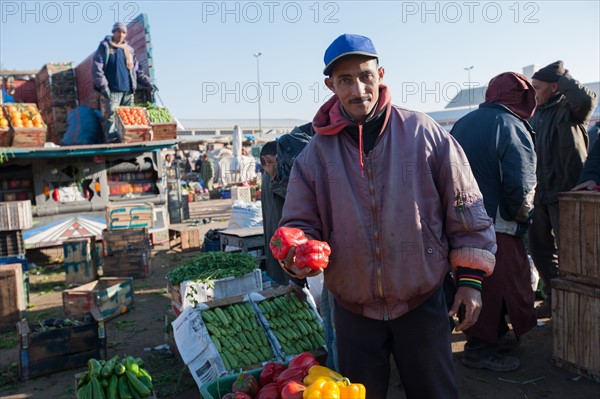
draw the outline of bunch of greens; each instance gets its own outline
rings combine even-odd
[[[216,252],[207,252],[195,257],[187,260],[181,265],[169,271],[166,277],[169,282],[173,285],[177,285],[187,280],[198,282],[202,282],[229,277],[240,277],[254,270],[257,266],[254,258],[248,254],[242,253]]]

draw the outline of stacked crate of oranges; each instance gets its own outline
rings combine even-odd
[[[12,136],[9,130],[9,121],[7,115],[2,107],[0,105],[0,147],[7,147],[11,145],[12,140]]]
[[[42,116],[36,105],[32,103],[7,103],[4,107],[4,112],[9,123],[11,130],[8,135],[12,136],[11,146],[15,147],[43,147],[46,140],[47,127],[43,120]]]
[[[7,114],[10,119],[10,123],[13,128],[41,128],[45,127],[42,117],[37,107],[33,104],[6,104],[5,109]]]

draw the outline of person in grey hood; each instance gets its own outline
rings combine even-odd
[[[126,42],[127,26],[122,22],[116,22],[112,29],[112,36],[107,36],[100,44],[93,57],[92,68],[92,74],[95,90],[101,94],[104,104],[104,126],[105,142],[110,143],[119,142],[123,139],[118,137],[114,117],[115,109],[120,106],[131,106],[134,102],[134,94],[139,83],[140,87],[156,89],[152,82],[150,77],[143,72],[135,56],[134,49]]]
[[[534,201],[535,210],[529,236],[531,256],[543,282],[543,290],[546,300],[536,308],[538,318],[551,317],[551,279],[558,277],[559,264],[558,243],[560,235],[558,193],[568,191],[577,185],[580,173],[587,155],[588,138],[587,133],[587,125],[597,103],[596,95],[571,76],[565,68],[563,62],[559,60],[537,71],[532,77],[532,84],[536,91],[537,108],[530,122],[536,134],[535,148],[537,157],[537,185]]]

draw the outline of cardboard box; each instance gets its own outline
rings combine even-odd
[[[560,241],[559,239],[560,264],[559,275],[564,279],[591,285],[600,286],[600,192],[569,192],[559,194]]]
[[[129,277],[124,278],[110,277],[103,277],[93,282],[71,289],[63,290],[62,295],[64,311],[66,316],[76,316],[86,314],[96,310],[99,314],[97,318],[103,321],[107,321],[134,308],[134,298],[133,279]]]
[[[600,378],[600,288],[560,279],[552,279],[552,293],[553,351],[553,358],[558,366],[586,377],[596,379]]]
[[[104,326],[102,322],[98,322],[88,315],[87,317],[80,319],[81,325],[66,326],[53,328],[65,320],[46,320],[41,323],[48,329],[44,331],[40,331],[39,323],[28,324],[26,320],[22,321],[17,324],[19,340],[19,370],[20,378],[23,380],[64,370],[84,366],[90,358],[101,359],[101,349],[105,347],[106,342],[104,332]]]

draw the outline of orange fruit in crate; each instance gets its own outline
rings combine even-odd
[[[23,123],[21,119],[12,119],[11,122],[13,127],[18,128],[23,127]]]
[[[22,113],[18,111],[15,108],[15,110],[10,112],[10,115],[12,119],[21,119],[22,117]]]
[[[7,106],[7,111],[10,115],[11,114],[16,111],[17,111],[17,108],[14,106]]]
[[[1,119],[0,120],[0,128],[7,128],[9,124],[7,119],[3,118]]]
[[[33,123],[32,121],[33,127],[39,128],[44,126],[42,122],[37,121],[33,121]]]
[[[33,114],[33,113],[37,113],[37,107],[36,107],[33,105],[28,105],[27,108],[28,111]]]
[[[27,119],[28,120],[23,121],[23,126],[27,128],[33,127],[33,122],[31,120]]]
[[[43,121],[42,117],[39,113],[35,113],[37,114],[33,115],[32,120],[35,124],[35,122],[39,122],[42,123]]]

